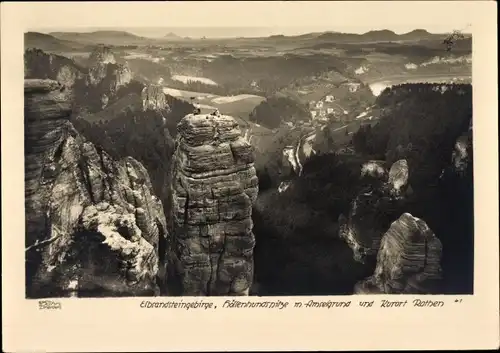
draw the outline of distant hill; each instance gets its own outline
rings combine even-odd
[[[135,35],[125,31],[115,31],[111,30],[109,31],[105,31],[83,32],[82,33],[76,32],[51,32],[49,34],[58,39],[67,40],[89,44],[97,44],[120,45],[129,45],[146,44],[152,40],[147,38]]]
[[[445,36],[441,34],[432,34],[427,31],[428,30],[420,29],[416,29],[414,30],[404,34],[399,35],[400,40],[402,37],[406,40],[418,40],[429,39],[433,37],[440,36]]]
[[[363,41],[391,41],[398,40],[399,36],[394,32],[389,30],[375,30],[364,33],[359,37]]]
[[[327,42],[338,43],[351,43],[374,42],[386,42],[408,40],[413,40],[415,41],[433,39],[442,39],[446,34],[434,34],[422,29],[416,29],[410,32],[402,34],[397,34],[390,30],[374,30],[361,34],[337,32],[332,31],[315,33],[309,33],[296,36],[273,35],[265,38],[269,40],[288,41],[299,41],[307,43],[323,43]]]
[[[281,34],[279,35],[272,35],[267,38],[271,39],[278,39],[287,38],[283,35]]]
[[[40,49],[44,51],[61,51],[59,52],[85,49],[86,45],[84,44],[68,40],[59,39],[51,35],[41,33],[37,32],[26,32],[24,35],[24,49],[28,49],[35,48]]]
[[[178,40],[183,39],[182,37],[172,32],[170,32],[164,36],[163,39],[174,40]]]

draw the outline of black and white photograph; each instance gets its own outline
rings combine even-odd
[[[240,1],[1,2],[1,25],[2,281],[3,352],[262,351],[433,350],[490,349],[499,346],[498,102],[497,5],[491,1]]]
[[[474,294],[474,232],[472,31],[469,23],[427,29],[417,19],[403,28],[379,26],[342,26],[238,27],[168,27],[124,27],[32,28],[24,33],[24,157],[26,298],[176,296],[324,296],[368,294]]]

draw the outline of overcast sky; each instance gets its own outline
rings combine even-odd
[[[356,33],[363,33],[371,30],[388,29],[400,34],[415,29],[425,29],[432,33],[440,33],[449,32],[455,29],[472,31],[470,24],[474,16],[476,2],[458,1],[386,1],[382,2],[370,1],[303,1],[241,2],[237,1],[225,2],[198,2],[162,2],[52,3],[30,3],[31,22],[38,24],[29,29],[45,32],[58,31],[73,31],[84,32],[105,29],[125,30],[143,36],[159,37],[171,32],[181,36],[200,37],[237,37],[266,36],[276,34],[293,35],[311,32],[332,31]]]

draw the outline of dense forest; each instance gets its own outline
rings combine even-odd
[[[260,103],[252,112],[249,117],[249,120],[253,122],[272,129],[280,126],[284,122],[296,122],[302,120],[310,120],[310,114],[307,106],[287,95],[279,93],[277,93]]]
[[[369,155],[373,155],[380,159],[385,159],[390,163],[403,158],[407,159],[409,163],[411,181],[413,185],[427,185],[436,180],[443,168],[449,161],[451,151],[460,132],[467,131],[472,115],[472,86],[464,84],[443,85],[421,83],[423,84],[409,84],[394,86],[383,91],[376,101],[377,106],[382,110],[383,118],[372,128],[367,124],[353,136],[353,142],[357,151]]]

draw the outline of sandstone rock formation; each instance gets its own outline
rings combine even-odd
[[[46,53],[38,49],[27,49],[24,54],[24,60],[25,78],[35,78],[52,79],[58,81],[68,89],[73,87],[78,79],[81,79],[84,75],[81,68],[72,60],[62,56]]]
[[[388,175],[388,172],[386,166],[386,162],[384,161],[375,160],[371,160],[362,164],[361,169],[361,177],[369,177],[379,179],[386,179]]]
[[[178,123],[177,145],[173,160],[173,208],[174,230],[172,248],[179,262],[179,275],[183,295],[248,295],[253,280],[253,250],[255,243],[251,216],[252,206],[256,199],[258,191],[258,182],[254,166],[254,148],[244,140],[235,120],[230,116],[198,115],[189,114]]]
[[[472,157],[473,153],[472,138],[472,126],[470,126],[468,131],[460,136],[456,141],[452,154],[452,165],[454,170],[457,174],[462,175],[466,173],[469,167],[471,169]]]
[[[132,73],[126,62],[122,64],[117,63],[116,60],[109,47],[103,46],[97,46],[90,54],[89,59],[87,82],[88,86],[100,86],[100,90],[104,92],[108,98],[116,93],[119,88],[127,85],[132,79]]]
[[[167,102],[166,95],[164,94],[161,86],[153,85],[145,86],[141,92],[141,96],[143,104],[143,111],[149,110],[169,110],[169,106]]]
[[[117,99],[119,94],[117,94],[119,89],[128,85],[132,80],[132,74],[127,63],[121,64],[117,63],[109,48],[102,46],[98,46],[89,56],[87,69],[78,65],[72,60],[65,57],[53,54],[49,54],[37,49],[32,49],[26,50],[24,55],[25,71],[24,78],[31,79],[49,79],[57,81],[72,91],[73,98],[73,105],[85,111],[94,112],[99,111],[107,107],[112,101]],[[73,112],[77,114],[78,110]]]
[[[89,56],[89,66],[96,66],[100,64],[116,64],[116,60],[112,51],[110,47],[103,45],[99,45],[94,48],[94,49]]]
[[[394,162],[389,171],[388,178],[388,184],[390,187],[390,191],[393,196],[399,197],[404,194],[407,189],[408,185],[409,172],[407,160],[402,159]]]
[[[383,237],[378,255],[374,275],[355,285],[355,294],[428,294],[435,293],[438,288],[442,276],[440,263],[442,251],[441,243],[424,221],[415,217],[408,213],[404,213],[399,219],[394,222]]]
[[[285,146],[282,152],[282,174],[289,176],[293,170],[295,175],[301,175],[301,168],[300,161],[296,157],[296,151],[294,146]]]
[[[100,83],[107,75],[108,64],[115,66],[116,64],[116,60],[109,47],[108,47],[102,45],[95,47],[89,56],[88,61],[89,72],[88,81],[89,85],[96,85]]]
[[[166,236],[166,222],[160,201],[153,195],[148,173],[142,165],[131,157],[116,162],[105,152],[87,141],[76,131],[68,120],[71,110],[71,103],[64,86],[53,80],[25,80],[25,180],[27,297],[59,296],[119,296],[152,295],[158,292],[157,280],[165,275],[164,263]]]
[[[310,129],[309,127],[301,127],[294,130],[297,135],[295,141],[293,141],[293,145],[284,146],[282,153],[282,166],[289,169],[291,168],[294,171],[295,175],[302,176],[304,165],[311,156],[317,154],[313,147],[315,143],[316,135],[315,131]]]
[[[405,160],[399,160],[392,165],[388,173],[384,173],[384,167],[378,163],[370,162],[366,165],[362,166],[362,174],[364,169],[369,170],[381,171],[374,174],[380,174],[381,179],[374,182],[361,190],[352,202],[348,216],[341,214],[339,218],[339,236],[344,239],[353,251],[354,258],[356,261],[364,263],[368,258],[374,258],[378,252],[381,238],[388,224],[401,208],[405,201],[404,196],[408,186],[408,168]]]

